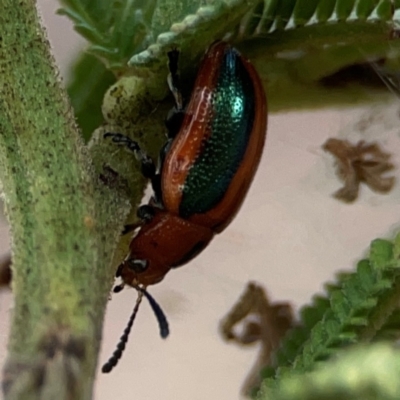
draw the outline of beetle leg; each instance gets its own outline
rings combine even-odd
[[[119,133],[114,133],[108,132],[104,134],[104,138],[111,137],[113,142],[126,146],[129,150],[133,152],[136,158],[141,164],[141,171],[144,177],[148,179],[153,180],[156,175],[156,168],[154,163],[152,159],[142,150],[137,142],[124,135]]]
[[[121,233],[121,235],[124,235],[129,233],[133,231],[137,228],[143,225],[143,222],[141,221],[138,222],[124,225],[124,227]]]
[[[138,208],[137,211],[137,216],[140,220],[134,223],[124,225],[124,228],[121,234],[124,235],[129,233],[142,226],[146,223],[151,221],[155,214],[155,210],[153,205],[150,205],[146,204],[148,205],[143,205]]]
[[[137,211],[137,217],[141,219],[142,221],[147,222],[151,221],[155,214],[155,210],[153,206],[149,205],[143,205],[139,207]]]
[[[167,53],[169,62],[168,63],[169,73],[167,79],[168,85],[170,90],[174,97],[175,101],[175,106],[178,111],[183,109],[183,103],[182,96],[180,88],[180,82],[178,70],[179,50],[175,49]]]
[[[183,120],[184,114],[184,108],[182,96],[178,68],[179,52],[176,48],[168,53],[168,58],[169,60],[168,65],[170,73],[168,75],[167,80],[169,88],[174,97],[175,101],[175,106],[170,110],[168,114],[165,122],[167,129],[167,135],[170,139],[175,137],[179,131],[181,125]]]
[[[154,163],[152,159],[142,150],[137,142],[122,134],[118,133],[112,133],[108,132],[104,134],[104,138],[111,137],[113,142],[126,146],[129,150],[133,152],[136,158],[141,164],[141,168],[142,174],[147,178],[152,180],[156,173],[156,168]]]
[[[152,187],[155,195],[155,197],[159,202],[162,197],[161,194],[161,181],[160,174],[156,173],[156,167],[152,159],[142,150],[137,142],[124,135],[119,133],[114,133],[108,132],[104,134],[104,138],[111,137],[113,142],[126,146],[129,150],[133,152],[136,158],[141,164],[141,171],[144,177],[151,180]],[[124,230],[123,232],[128,233]]]

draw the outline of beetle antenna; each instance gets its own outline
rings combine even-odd
[[[165,339],[169,334],[169,327],[167,319],[164,313],[159,305],[151,295],[143,288],[139,287],[135,287],[138,291],[138,297],[134,308],[127,325],[117,345],[117,347],[113,354],[106,363],[102,366],[102,372],[105,373],[111,372],[111,370],[115,367],[122,356],[123,352],[125,349],[133,324],[141,302],[144,295],[146,297],[157,319],[159,325],[160,331],[160,336]]]
[[[150,305],[157,319],[159,326],[160,332],[160,336],[165,339],[169,334],[169,325],[166,317],[163,311],[160,306],[155,300],[147,291],[143,290],[142,291],[142,292],[149,302]]]
[[[115,367],[122,356],[124,350],[135,319],[137,313],[141,302],[143,297],[144,291],[139,291],[138,297],[134,308],[127,325],[120,339],[114,352],[107,362],[103,365],[102,370],[103,373],[107,373],[111,371]]]

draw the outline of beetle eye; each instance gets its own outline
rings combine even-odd
[[[128,259],[127,261],[128,267],[132,270],[137,273],[141,273],[145,271],[148,267],[148,261],[144,259]]]

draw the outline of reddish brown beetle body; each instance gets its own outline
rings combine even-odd
[[[203,250],[212,239],[215,233],[219,233],[227,227],[238,211],[245,197],[256,172],[264,146],[267,115],[266,100],[262,84],[253,66],[233,48],[224,42],[216,42],[207,51],[200,67],[190,100],[185,111],[182,106],[177,69],[178,52],[174,50],[168,54],[170,71],[169,84],[176,101],[176,108],[167,123],[170,140],[161,153],[162,164],[160,173],[156,173],[153,161],[142,151],[137,143],[123,135],[115,133],[107,133],[104,137],[112,137],[114,142],[125,144],[141,162],[142,172],[151,180],[155,195],[148,204],[137,209],[142,222],[132,227],[139,228],[131,241],[129,254],[118,268],[116,275],[122,278],[123,284],[115,287],[114,291],[120,291],[125,284],[135,287],[140,294],[128,324],[114,353],[102,368],[103,372],[110,372],[122,355],[140,303],[143,296],[147,297],[159,323],[161,337],[166,338],[169,332],[168,323],[160,307],[146,291],[147,286],[160,282],[170,269],[185,264]]]
[[[253,66],[233,48],[224,42],[215,42],[207,52],[199,70],[190,101],[185,111],[182,125],[167,152],[161,170],[161,209],[154,206],[154,216],[143,224],[130,245],[130,253],[121,266],[120,273],[124,282],[129,285],[150,285],[160,282],[170,269],[186,263],[205,248],[215,233],[221,232],[233,219],[240,207],[246,195],[258,166],[265,140],[267,115],[265,93],[259,77]],[[139,260],[146,264],[142,271],[132,265],[132,260]]]
[[[199,243],[204,243],[205,247],[213,236],[212,229],[198,225],[162,210],[157,210],[151,221],[143,226],[140,230],[138,235],[133,239],[130,245],[130,253],[128,257],[133,256],[136,258],[148,260],[149,264],[146,273],[136,274],[128,266],[121,269],[121,277],[125,283],[129,284],[137,282],[145,286],[160,282],[171,268],[178,266],[190,260],[196,254],[188,254],[187,248],[193,249]]]

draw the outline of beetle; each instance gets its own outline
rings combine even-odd
[[[140,300],[143,295],[147,296],[146,287],[160,282],[170,270],[185,264],[201,252],[215,235],[223,231],[235,217],[247,193],[258,166],[265,142],[267,115],[266,97],[261,80],[252,64],[227,42],[217,41],[209,47],[201,63],[187,107],[183,106],[178,70],[178,50],[168,52],[169,66],[168,84],[175,100],[175,106],[166,121],[168,140],[161,152],[159,170],[137,143],[124,135],[116,133],[106,133],[114,142],[124,145],[133,152],[141,164],[142,174],[150,179],[154,193],[149,203],[138,208],[139,223],[129,226],[127,230],[137,230],[130,243],[128,255],[118,268],[116,275],[123,280],[113,291],[120,291],[126,284],[138,289]],[[103,373],[111,370],[121,356],[121,351],[103,367]],[[161,329],[165,333],[165,317],[158,308],[156,313]],[[122,335],[121,342],[127,342],[127,335]],[[133,313],[137,313],[139,298]]]

